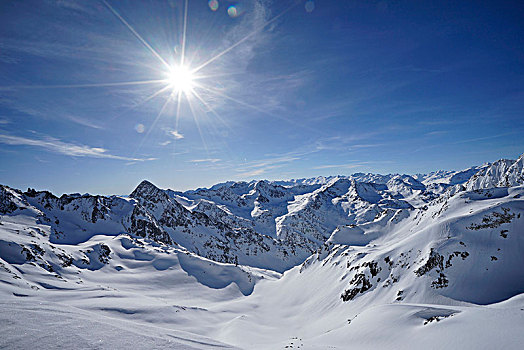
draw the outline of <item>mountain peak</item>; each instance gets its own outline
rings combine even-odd
[[[522,155],[516,160],[501,159],[481,168],[465,185],[467,190],[473,190],[497,187],[508,187],[520,185],[524,183],[524,159]]]
[[[135,189],[130,195],[131,198],[137,198],[142,197],[140,198],[155,196],[161,196],[163,192],[164,196],[166,196],[166,194],[160,189],[154,185],[154,184],[147,180],[143,180]]]

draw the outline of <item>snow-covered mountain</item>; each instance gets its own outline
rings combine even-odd
[[[502,159],[486,166],[472,176],[465,185],[468,190],[482,189],[496,187],[507,187],[518,186],[524,184],[524,154],[519,157],[517,161]]]
[[[524,155],[515,160],[503,160],[457,172],[441,171],[429,174],[403,175],[362,174],[283,181],[226,182],[212,187],[182,192],[161,189],[145,180],[127,197],[71,194],[57,197],[47,191],[23,191],[0,185],[0,275],[2,348],[31,348],[33,338],[42,339],[41,347],[119,348],[131,343],[140,347],[279,349],[284,348],[335,349],[360,348],[518,348],[524,339],[521,329],[524,325]],[[27,322],[35,318],[47,320],[28,327]]]

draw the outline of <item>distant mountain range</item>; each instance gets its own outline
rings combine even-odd
[[[12,326],[0,346],[24,347],[24,339],[16,335],[25,322],[16,316],[38,300],[57,304],[42,310],[38,317],[45,317],[57,309],[73,318],[83,319],[78,312],[93,312],[92,324],[108,323],[106,316],[114,318],[113,326],[126,322],[157,328],[149,343],[162,348],[167,338],[186,348],[228,347],[253,348],[344,348],[351,343],[357,348],[418,347],[431,340],[429,347],[473,348],[491,343],[488,348],[518,348],[524,339],[524,260],[524,154],[516,160],[501,160],[459,171],[439,171],[428,174],[406,175],[357,174],[282,181],[228,182],[185,192],[159,188],[145,180],[127,197],[71,194],[58,197],[47,191],[20,190],[0,185],[0,292],[8,301],[2,304],[6,314],[0,318]],[[55,329],[45,322],[31,331],[35,337]],[[372,329],[393,322],[380,336],[373,337]],[[130,338],[145,336],[135,329],[129,333]],[[92,331],[107,342],[107,333]],[[50,338],[45,348],[58,346]],[[75,336],[75,330],[66,326],[66,333]],[[65,337],[61,346],[74,346]],[[504,327],[505,337],[493,332]],[[420,331],[421,339],[408,335]],[[493,328],[487,324],[495,319],[498,324]],[[107,347],[124,345],[117,341]]]

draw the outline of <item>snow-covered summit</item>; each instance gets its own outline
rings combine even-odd
[[[149,200],[160,200],[169,199],[166,193],[147,180],[143,180],[133,191],[128,197],[135,198],[139,198]]]
[[[472,176],[465,185],[466,189],[471,190],[492,188],[493,187],[510,187],[524,184],[524,153],[516,160],[501,159],[484,167]]]
[[[347,349],[347,343],[362,348],[440,347],[480,348],[484,346],[518,349],[522,341],[524,297],[524,200],[523,155],[516,160],[503,160],[457,172],[442,171],[423,175],[390,175],[358,174],[292,182],[276,181],[227,182],[206,189],[178,192],[160,188],[145,180],[127,197],[71,194],[58,197],[47,191],[19,190],[0,185],[0,292],[2,296],[0,322],[4,327],[0,347],[23,348],[29,344],[17,334],[54,339],[54,345],[74,346],[59,336],[63,333],[76,340],[80,327],[85,338],[103,342],[84,347],[121,347],[123,335],[112,328],[120,329],[130,339],[160,347],[269,349],[273,348]],[[42,319],[38,326],[27,328],[21,317]]]

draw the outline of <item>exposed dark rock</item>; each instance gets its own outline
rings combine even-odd
[[[483,217],[482,223],[478,224],[472,224],[465,228],[472,230],[478,230],[486,228],[496,228],[506,223],[510,223],[515,217],[515,213],[511,213],[509,208],[501,207],[502,213],[494,212],[490,214]]]
[[[420,277],[424,275],[433,269],[437,267],[441,269],[442,271],[444,268],[444,257],[441,255],[437,253],[431,248],[429,257],[425,264],[416,270],[415,269],[415,274]]]

